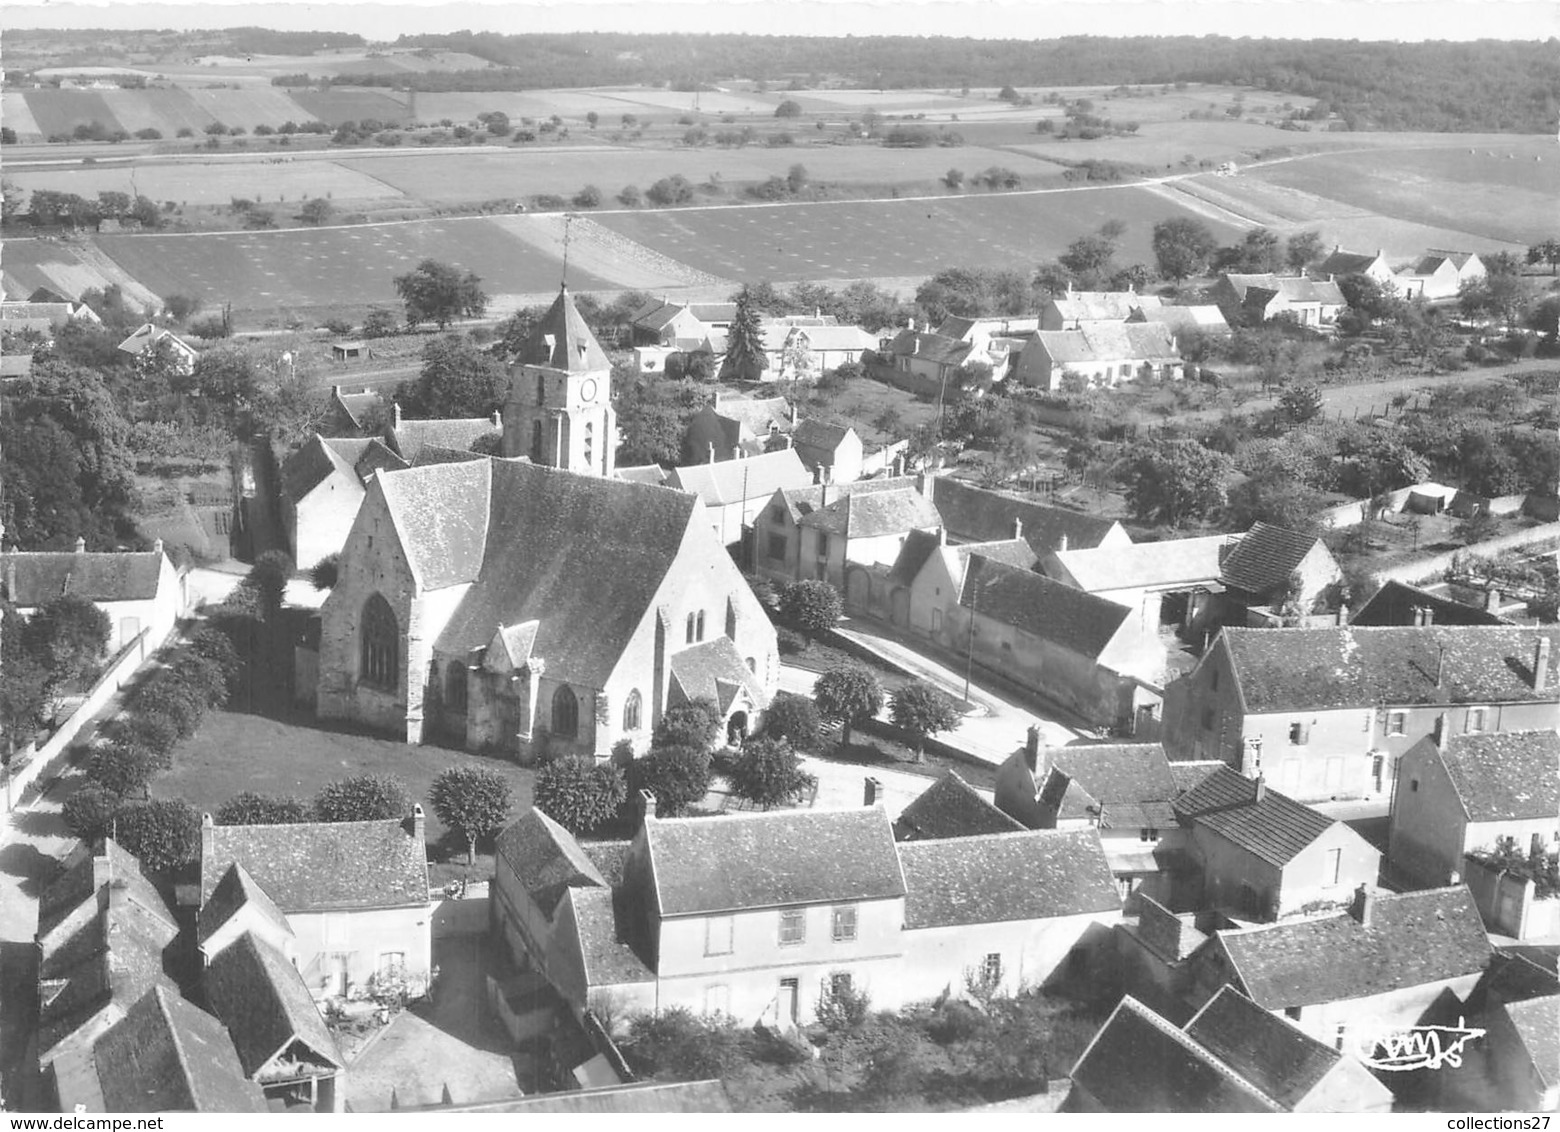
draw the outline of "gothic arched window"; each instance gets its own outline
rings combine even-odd
[[[382,595],[375,593],[365,603],[360,631],[361,654],[360,661],[360,679],[366,684],[386,689],[394,689],[398,676],[399,630],[395,615]]]
[[[625,701],[623,712],[623,730],[627,732],[638,731],[642,725],[642,697],[638,690],[634,689],[629,694]]]
[[[533,463],[541,463],[543,455],[543,424],[542,420],[535,420],[532,426],[531,449],[531,458]]]
[[[561,685],[555,692],[552,702],[552,733],[563,738],[574,738],[578,731],[578,699],[567,685]]]

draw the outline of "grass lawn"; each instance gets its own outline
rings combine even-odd
[[[499,771],[512,783],[515,817],[530,806],[535,772],[507,761],[435,746],[417,746],[356,732],[324,729],[308,716],[276,717],[218,710],[208,715],[197,733],[175,749],[173,770],[159,776],[153,789],[157,796],[183,798],[204,812],[214,812],[225,800],[243,791],[292,795],[310,800],[324,785],[351,776],[371,773],[399,777],[425,809],[434,885],[465,875],[485,880],[492,872],[492,856],[481,853],[469,870],[464,862],[464,845],[448,848],[440,843],[447,832],[428,803],[428,791],[435,776],[449,766],[478,766]]]

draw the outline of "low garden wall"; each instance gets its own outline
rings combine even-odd
[[[1538,899],[1534,882],[1470,857],[1464,857],[1464,878],[1487,928],[1494,932],[1521,940],[1552,937],[1560,933],[1560,898]]]

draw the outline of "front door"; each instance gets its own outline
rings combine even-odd
[[[781,1026],[794,1026],[799,1020],[799,978],[782,978],[780,982],[780,989],[777,1012],[778,1016],[777,1020]]]

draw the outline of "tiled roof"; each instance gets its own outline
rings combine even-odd
[[[909,356],[931,363],[955,368],[968,358],[973,348],[971,343],[937,334],[904,329],[893,338],[889,347],[889,353],[894,356]]]
[[[8,321],[25,320],[47,320],[52,326],[59,326],[69,321],[74,313],[73,305],[68,302],[49,302],[7,301],[0,304],[0,320]]]
[[[628,857],[633,843],[624,839],[617,841],[594,841],[586,843],[582,847],[586,856],[605,879],[608,885],[615,886],[623,882]]]
[[[750,703],[756,706],[765,702],[762,685],[747,665],[731,639],[723,635],[674,653],[670,661],[670,674],[673,685],[687,702],[705,699],[714,701],[723,713],[728,711],[740,692],[745,691]]]
[[[1174,811],[1181,819],[1203,825],[1243,849],[1281,868],[1338,822],[1267,787],[1258,801],[1256,782],[1225,766],[1209,775],[1200,784],[1174,800]]]
[[[408,554],[429,587],[473,581],[435,645],[444,654],[462,654],[490,644],[496,627],[539,622],[531,652],[547,661],[549,676],[595,688],[603,688],[681,550],[698,501],[682,492],[511,461],[489,460],[385,474],[375,481],[398,493],[397,520],[407,531]],[[467,507],[463,514],[440,517],[428,513],[450,505]]]
[[[9,551],[0,556],[0,586],[9,600],[19,607],[32,608],[67,593],[97,602],[150,600],[157,595],[164,555],[159,551],[96,553]]]
[[[120,351],[138,356],[154,344],[166,339],[187,353],[193,353],[193,349],[176,335],[167,329],[154,327],[152,323],[146,323],[127,336],[117,347]]]
[[[697,495],[708,507],[772,496],[777,490],[802,487],[812,483],[812,476],[795,450],[788,448],[746,458],[689,465],[673,469],[666,480],[667,486]]]
[[[1177,793],[1183,793],[1192,789],[1203,781],[1213,772],[1226,764],[1218,760],[1171,760],[1170,765],[1170,772],[1177,788]]]
[[[1491,962],[1475,988],[1468,996],[1467,1003],[1470,1012],[1481,1011],[1498,1002],[1517,1002],[1532,998],[1552,997],[1560,994],[1560,975],[1553,960],[1543,965],[1519,954],[1511,954],[1498,950],[1492,957]]]
[[[709,409],[718,418],[729,422],[735,426],[744,426],[753,436],[761,438],[768,437],[772,431],[790,432],[792,425],[789,403],[782,397],[762,398],[736,397],[725,396]],[[728,435],[731,444],[735,445],[738,438],[736,431],[732,430]]]
[[[1553,730],[1497,732],[1453,735],[1439,753],[1470,821],[1483,822],[1552,817],[1560,814],[1560,735]]]
[[[231,864],[239,862],[284,914],[424,905],[429,901],[426,845],[414,835],[412,819],[379,821],[216,826],[203,831],[203,839],[209,835],[211,851],[200,860],[203,908]]]
[[[1015,519],[1022,523],[1022,536],[1039,555],[1056,550],[1064,537],[1070,549],[1096,548],[1118,525],[1114,520],[1039,503],[1002,492],[986,489],[946,476],[931,478],[930,495],[950,533],[964,541],[1008,540],[1014,537]]]
[[[1508,619],[1478,607],[1465,604],[1395,580],[1389,580],[1359,608],[1350,620],[1352,625],[1368,627],[1413,625],[1416,612],[1428,610],[1432,624],[1457,625],[1493,625],[1512,624]]]
[[[663,917],[817,903],[851,902],[902,897],[906,888],[890,824],[879,806],[840,811],[784,811],[736,815],[722,818],[660,819],[645,823],[657,905]]]
[[[1274,296],[1281,297],[1286,303],[1299,302],[1311,302],[1339,306],[1345,305],[1345,300],[1335,283],[1290,276],[1279,276],[1271,273],[1241,274],[1232,273],[1225,276],[1238,299],[1245,303],[1252,302],[1254,291],[1259,302],[1264,305]]]
[[[640,952],[648,952],[643,940],[636,938],[631,929],[636,920],[627,906],[628,895],[620,889],[593,887],[571,887],[565,897],[573,910],[587,987],[611,986],[655,981],[655,974]]]
[[[913,529],[908,531],[890,572],[889,581],[906,586],[911,584],[940,545],[937,533]]]
[[[877,349],[878,338],[855,325],[823,325],[819,326],[799,326],[782,338],[782,342],[788,340],[793,333],[799,338],[805,337],[808,347],[814,351],[855,351]]]
[[[1169,327],[1157,322],[1114,322],[1086,322],[1077,329],[1036,332],[1026,349],[1035,349],[1059,365],[1108,363],[1112,364],[1139,361],[1180,361]]]
[[[150,879],[142,872],[137,858],[119,845],[113,838],[103,838],[101,853],[95,855],[89,850],[41,893],[38,902],[37,938],[45,941],[56,927],[89,900],[100,904],[100,882],[107,877],[120,898],[135,903],[176,930],[177,925],[172,913]]]
[[[1174,332],[1189,328],[1200,328],[1215,332],[1228,332],[1230,328],[1227,321],[1217,305],[1209,304],[1193,305],[1162,305],[1152,310],[1135,312],[1131,320],[1157,323],[1167,326]]]
[[[901,840],[942,839],[996,833],[1024,831],[1025,827],[999,809],[972,787],[955,771],[950,769],[937,781],[925,790],[902,811],[894,824],[896,837]]]
[[[805,516],[818,509],[826,500],[830,502],[849,495],[892,491],[915,486],[917,481],[915,476],[898,476],[859,480],[852,483],[821,485],[811,483],[780,489],[780,498],[793,522],[798,522]]]
[[[799,421],[792,435],[794,443],[797,447],[804,447],[830,453],[834,452],[852,430],[849,425],[832,424],[816,419],[810,418]]]
[[[105,1108],[110,1112],[196,1111],[218,1113],[268,1112],[261,1086],[246,1079],[229,1036],[218,1021],[165,987],[157,987],[141,998],[124,1017],[98,1039],[93,1052]]]
[[[545,366],[570,372],[593,372],[610,370],[611,362],[565,288],[561,288],[558,296],[533,329],[516,354],[515,363]]]
[[[1560,1087],[1560,994],[1544,998],[1537,998],[1506,1004],[1502,1007],[1508,1015],[1533,1066],[1546,1088]]]
[[[333,390],[333,399],[345,413],[351,425],[361,427],[364,415],[372,408],[383,404],[383,398],[377,390],[367,390],[356,393],[342,393],[338,387]]]
[[[284,495],[295,502],[301,500],[334,473],[350,480],[363,481],[376,471],[405,469],[409,464],[377,438],[325,438],[316,433],[286,460],[282,468],[282,486]]]
[[[1221,635],[1228,650],[1247,711],[1321,710],[1384,705],[1483,704],[1560,701],[1560,628],[1502,626],[1350,627],[1251,630],[1227,627]],[[1540,638],[1551,641],[1551,657],[1543,691],[1533,688],[1532,667]]]
[[[1179,792],[1162,746],[1158,743],[1084,744],[1047,748],[1046,758],[1053,765],[1071,777],[1092,797],[1122,818],[1127,816],[1122,807],[1161,803],[1163,807],[1153,807],[1150,812],[1158,820],[1143,823],[1150,826],[1165,826],[1173,819],[1167,805]]]
[[[1172,1024],[1128,995],[1124,997],[1074,1066],[1071,1079],[1108,1112],[1179,1113],[1248,1112],[1282,1112],[1282,1107]]]
[[[1460,272],[1467,266],[1469,262],[1477,258],[1476,253],[1460,251],[1453,251],[1442,249],[1428,249],[1430,255],[1443,259],[1452,263]]]
[[[1041,919],[1121,910],[1119,893],[1096,831],[1026,830],[939,840],[907,841],[898,846],[906,884],[905,926],[908,930]]]
[[[1092,659],[1101,655],[1133,613],[1129,608],[1092,595],[1029,570],[1012,566],[976,554],[971,556],[959,599],[960,605]]]
[[[934,528],[941,526],[941,517],[930,501],[912,487],[894,491],[867,493],[852,493],[804,517],[798,524],[833,533],[842,533],[848,538],[873,538],[888,535],[902,535],[912,530]]]
[[[1258,521],[1225,557],[1221,565],[1221,579],[1225,585],[1253,594],[1265,594],[1288,583],[1290,577],[1320,540],[1313,534],[1304,534]]]
[[[1135,311],[1156,309],[1163,304],[1157,296],[1129,291],[1070,291],[1067,295],[1051,299],[1048,304],[1066,321],[1126,321]]]
[[[478,439],[501,430],[490,417],[426,420],[402,419],[399,424],[388,427],[385,434],[385,442],[393,452],[409,463],[417,463],[422,449],[427,446],[465,451],[469,451]]]
[[[1315,267],[1315,272],[1320,275],[1344,275],[1359,274],[1368,270],[1380,257],[1382,253],[1361,253],[1347,252],[1340,249],[1334,251]]]
[[[470,449],[461,449],[445,447],[433,444],[423,444],[417,449],[415,458],[411,460],[409,466],[416,467],[423,467],[434,464],[443,464],[469,462],[488,458],[486,454]],[[397,466],[402,467],[409,465],[403,461]]]
[[[495,855],[509,866],[530,898],[549,918],[568,889],[591,886],[607,888],[608,882],[572,835],[542,811],[533,807],[501,833],[495,845]]]
[[[1226,985],[1185,1025],[1186,1034],[1266,1094],[1292,1111],[1339,1061],[1342,1053],[1316,1040],[1282,1018],[1257,1005],[1233,987]]]
[[[1107,548],[1079,549],[1069,542],[1069,549],[1055,553],[1052,559],[1047,559],[1048,570],[1059,569],[1081,589],[1093,593],[1130,589],[1205,586],[1217,583],[1221,573],[1221,560],[1226,549],[1237,541],[1238,536],[1215,535]]]
[[[1027,540],[1020,538],[983,542],[965,543],[945,548],[945,553],[950,554],[958,561],[958,569],[953,571],[955,578],[962,578],[967,570],[970,559],[977,557],[1028,571],[1036,565],[1037,557],[1034,550]]]
[[[1375,892],[1369,928],[1349,913],[1216,933],[1209,946],[1223,945],[1246,992],[1256,1003],[1269,1010],[1342,1001],[1478,974],[1490,961],[1491,949],[1481,918],[1466,886],[1402,893]]]
[[[291,935],[292,929],[285,916],[266,892],[249,875],[242,865],[235,862],[225,871],[199,913],[197,938],[198,943],[204,945],[211,936],[244,908],[252,908],[282,932]]]
[[[619,466],[614,469],[614,474],[617,478],[625,481],[653,486],[664,486],[669,474],[659,465],[651,464],[642,466],[624,467]]]
[[[671,1083],[651,1082],[604,1088],[576,1089],[562,1092],[538,1094],[515,1100],[459,1106],[441,1111],[509,1113],[627,1114],[640,1113],[723,1113],[731,1111],[729,1098],[720,1080]]]
[[[276,1056],[301,1041],[313,1055],[341,1069],[345,1063],[298,969],[280,952],[251,932],[246,932],[211,961],[204,974],[203,989],[214,1013],[226,1024],[244,1074],[252,1079]]]

